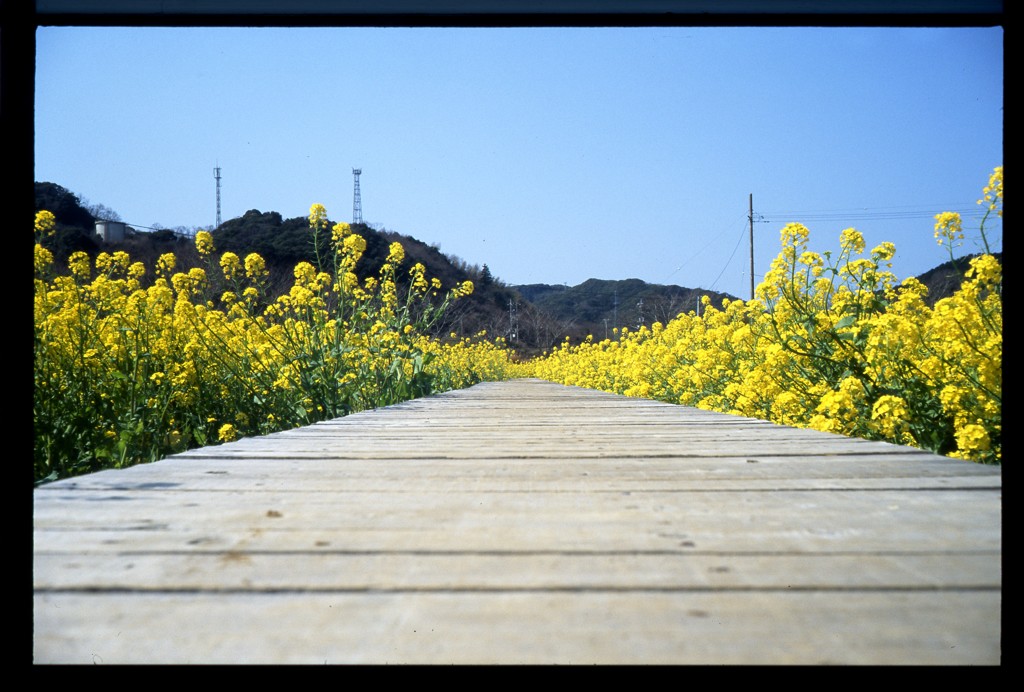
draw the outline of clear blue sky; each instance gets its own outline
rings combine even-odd
[[[921,273],[949,259],[933,240],[933,215],[945,210],[969,213],[965,228],[976,228],[982,187],[1003,156],[1003,28],[726,27],[572,28],[299,28],[41,27],[36,33],[35,180],[57,183],[137,226],[212,227],[216,218],[215,165],[221,168],[221,216],[224,221],[254,209],[304,217],[312,203],[324,203],[332,221],[352,221],[354,166],[359,168],[363,220],[431,244],[512,284],[542,283],[575,285],[589,279],[636,279],[750,296],[748,198],[753,194],[756,280],[779,251],[779,231],[786,222],[799,221],[811,229],[812,250],[837,250],[840,230],[853,226],[864,233],[869,248],[887,239],[897,245],[894,269],[901,278]],[[1001,251],[1002,226],[994,223],[989,237]]]

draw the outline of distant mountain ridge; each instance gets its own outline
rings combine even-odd
[[[577,336],[593,335],[596,339],[611,338],[615,327],[633,330],[659,322],[666,324],[679,314],[692,311],[699,312],[704,309],[700,302],[704,296],[708,296],[713,306],[721,310],[724,299],[735,300],[739,298],[726,293],[671,285],[651,284],[635,278],[620,280],[604,280],[591,278],[576,286],[537,284],[511,286],[526,300],[553,317],[570,326]]]

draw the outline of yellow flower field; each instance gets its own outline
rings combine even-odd
[[[888,267],[896,248],[890,243],[881,244],[864,257],[864,238],[853,228],[842,231],[836,257],[807,251],[809,230],[793,223],[781,230],[782,250],[751,301],[734,301],[717,310],[706,301],[703,315],[681,314],[666,325],[657,323],[634,332],[623,330],[617,339],[563,346],[529,364],[531,374],[548,380],[770,420],[778,423],[909,445],[981,463],[1001,463],[1002,281],[1001,264],[988,253],[972,259],[960,291],[929,308],[923,299],[924,287],[913,277],[899,283]],[[984,225],[992,212],[1002,217],[1002,166],[993,171],[979,203],[987,206],[979,232],[985,248],[989,247]],[[960,215],[946,212],[936,216],[935,237],[950,249],[964,238]]]
[[[186,449],[286,429],[484,381],[532,377],[918,447],[982,463],[1001,463],[1002,276],[1000,263],[990,253],[973,258],[960,291],[928,308],[915,278],[899,282],[888,268],[896,248],[885,242],[864,256],[864,240],[854,228],[842,231],[837,255],[808,252],[809,229],[792,223],[781,230],[782,249],[752,300],[726,303],[720,311],[706,303],[702,314],[682,313],[668,323],[618,332],[615,339],[562,345],[540,357],[521,363],[504,341],[480,336],[440,340],[427,335],[451,304],[474,291],[469,281],[443,290],[419,263],[409,271],[409,289],[400,293],[396,273],[405,251],[396,241],[378,275],[361,281],[354,272],[367,243],[344,222],[329,228],[325,208],[314,203],[308,219],[317,261],[298,263],[290,291],[270,300],[266,264],[259,255],[217,254],[212,234],[200,231],[194,240],[206,267],[176,272],[176,257],[164,254],[151,270],[120,252],[70,256],[67,272],[58,272],[44,243],[56,224],[48,210],[36,214],[34,269],[34,465],[36,482],[152,461]],[[958,214],[936,216],[935,237],[953,253],[964,232]],[[988,214],[1002,215],[1002,169],[994,170],[980,200]],[[320,238],[329,238],[330,255],[320,255]],[[984,220],[978,232],[988,249]]]

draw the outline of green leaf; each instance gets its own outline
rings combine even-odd
[[[856,322],[856,317],[853,315],[847,315],[839,320],[835,325],[835,329],[843,329],[848,327],[852,325]],[[847,336],[853,336],[851,335],[844,335]]]

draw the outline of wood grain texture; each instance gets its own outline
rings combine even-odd
[[[34,663],[83,663],[773,664],[992,665],[1001,664],[1001,470],[913,449],[534,380],[514,380],[471,387],[284,432],[186,452],[158,462],[59,481],[34,490]]]

